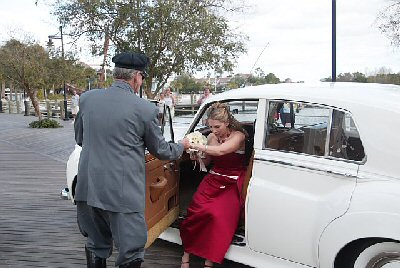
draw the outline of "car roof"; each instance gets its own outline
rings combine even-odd
[[[330,83],[321,82],[316,84],[298,83],[272,84],[263,85],[230,90],[213,96],[207,99],[206,103],[218,101],[250,99],[288,100],[326,105],[346,110],[350,112],[357,128],[367,156],[367,160],[362,169],[363,174],[380,174],[387,177],[400,179],[400,165],[398,165],[399,157],[400,145],[397,141],[400,130],[400,86],[384,84],[362,83],[346,83],[342,82]]]
[[[268,84],[257,86],[253,86],[230,90],[215,95],[208,101],[216,101],[230,99],[250,99],[254,98],[281,99],[324,104],[339,107],[345,109],[353,107],[356,104],[381,108],[386,110],[395,111],[400,113],[400,86],[388,84],[362,83],[338,82],[333,83],[325,82],[311,84],[305,83],[294,83]]]

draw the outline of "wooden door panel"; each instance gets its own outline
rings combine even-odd
[[[145,215],[148,231],[148,239],[146,245],[146,247],[150,246],[159,235],[175,221],[179,213],[179,178],[179,167],[177,161],[164,161],[156,159],[154,156],[146,155],[146,206]]]

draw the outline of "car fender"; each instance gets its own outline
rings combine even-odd
[[[358,239],[365,238],[383,238],[392,239],[400,241],[400,232],[397,230],[400,225],[400,184],[398,180],[382,181],[365,180],[365,181],[360,180],[354,193],[349,210],[345,215],[332,221],[325,229],[320,238],[319,247],[319,263],[321,268],[332,268],[336,257],[340,250],[349,243]]]
[[[74,150],[69,157],[66,168],[67,185],[69,190],[68,195],[69,193],[69,197],[73,204],[75,204],[75,202],[73,194],[74,180],[78,172],[78,167],[80,155],[82,149],[79,145],[75,145],[75,149]]]

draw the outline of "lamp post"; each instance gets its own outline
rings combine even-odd
[[[3,111],[3,107],[1,106],[3,106],[2,102],[3,96],[3,92],[1,88],[0,89],[0,113],[1,113],[5,112]]]
[[[26,93],[25,88],[23,93],[24,103],[24,116],[29,116],[29,110],[28,101],[26,99]]]
[[[52,39],[59,39],[61,40],[63,65],[63,72],[65,72],[65,59],[64,48],[63,35],[62,26],[59,27],[60,32],[60,36],[54,35],[50,35],[48,36],[49,40],[49,44],[53,43],[52,42]],[[63,87],[64,105],[64,120],[67,121],[69,120],[68,116],[67,105],[66,90],[65,73],[63,76]]]

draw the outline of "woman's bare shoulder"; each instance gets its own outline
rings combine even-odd
[[[216,138],[215,134],[211,132],[207,137],[208,141],[212,140],[216,140]]]
[[[232,137],[235,136],[240,138],[243,139],[245,138],[245,134],[244,133],[240,131],[235,130],[231,132]]]

